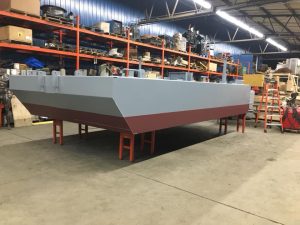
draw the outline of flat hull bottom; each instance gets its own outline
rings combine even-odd
[[[92,113],[67,109],[23,103],[32,114],[37,115],[46,116],[50,118],[93,126],[110,130],[120,132],[129,132],[135,134],[141,133],[174,127],[189,124],[232,116],[244,114],[248,111],[249,105],[240,105],[221,107],[174,112],[126,117],[121,117],[106,115]]]

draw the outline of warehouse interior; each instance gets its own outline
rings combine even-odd
[[[300,98],[299,92],[300,60],[300,2],[295,0],[118,0],[1,0],[0,6],[0,224],[10,225],[61,224],[99,224],[226,225],[300,225],[300,168],[299,164]]]

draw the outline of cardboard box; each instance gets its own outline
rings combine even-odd
[[[99,28],[101,31],[102,29],[104,33],[110,33],[110,23],[104,22],[100,22],[96,24],[95,23],[94,27]]]
[[[279,91],[281,91],[286,92],[287,90],[287,84],[284,82],[279,82]]]
[[[217,72],[217,64],[215,63],[210,63],[209,66],[209,71],[216,72]]]
[[[251,86],[262,87],[264,86],[264,74],[244,74],[243,76],[244,84],[247,84]]]
[[[147,71],[145,74],[145,78],[152,79],[156,79],[160,76],[160,72],[156,71]]]
[[[1,0],[0,3],[0,10],[15,10],[32,14],[40,16],[40,0]]]
[[[289,92],[295,92],[297,88],[296,87],[292,79],[293,78],[289,78],[286,85],[286,90]]]
[[[3,27],[0,27],[0,41],[12,41],[30,44],[32,44],[32,31],[33,30],[20,27],[12,26],[7,26]]]
[[[138,51],[136,47],[131,47],[130,50],[130,58],[133,60],[138,60]],[[126,53],[125,55],[127,56]]]

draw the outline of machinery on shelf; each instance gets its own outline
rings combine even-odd
[[[135,25],[130,25],[129,30],[130,28],[130,36],[131,40],[137,41],[141,41],[141,35],[140,30],[138,26],[138,25],[133,24]]]
[[[181,33],[176,33],[175,35],[174,33],[173,40],[174,50],[180,51],[182,52],[186,52],[187,50],[187,39],[184,37],[183,37]]]
[[[294,75],[300,75],[300,59],[298,58],[290,58],[283,62],[278,63],[276,69],[277,71],[282,69],[286,69],[289,70],[285,73],[290,73]]]
[[[67,22],[73,23],[74,21],[74,14],[71,12],[67,13],[67,11],[63,8],[57,6],[51,5],[43,5],[42,7],[41,5],[42,16],[45,18],[47,18],[54,21],[57,20],[64,20]]]
[[[157,46],[161,46],[162,44],[162,39],[160,37],[153,35],[142,35],[141,38],[141,42],[154,45]]]
[[[75,52],[76,48],[76,46],[68,44],[62,43],[59,41],[56,35],[54,35],[52,39],[48,39],[44,44],[44,46],[41,46],[49,49],[61,50],[62,51]]]
[[[108,54],[110,57],[122,58],[124,55],[122,53],[118,52],[118,48],[114,48],[110,50]]]
[[[168,35],[161,35],[158,37],[162,39],[163,41],[164,39],[165,48],[173,49],[174,48],[173,37],[172,37]]]
[[[199,32],[200,31],[193,29],[195,28],[190,26],[188,30],[183,34],[183,37],[185,37],[189,46],[191,46],[192,53],[193,52],[197,54],[202,54],[202,47],[201,43],[204,38]]]
[[[119,35],[123,35],[123,25],[121,21],[113,20],[112,20],[108,22],[110,25],[110,33],[113,34]]]

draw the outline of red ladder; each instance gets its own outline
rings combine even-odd
[[[278,82],[272,82],[268,83],[264,83],[264,89],[263,94],[261,98],[260,104],[257,111],[255,124],[257,125],[259,118],[260,114],[263,108],[264,110],[264,132],[267,133],[267,128],[270,127],[275,126],[280,127],[282,133],[283,131],[283,123],[282,119],[283,115],[283,110],[281,106],[281,103],[279,93]],[[274,123],[273,118],[278,118],[279,122]],[[268,101],[271,100],[270,102]]]

